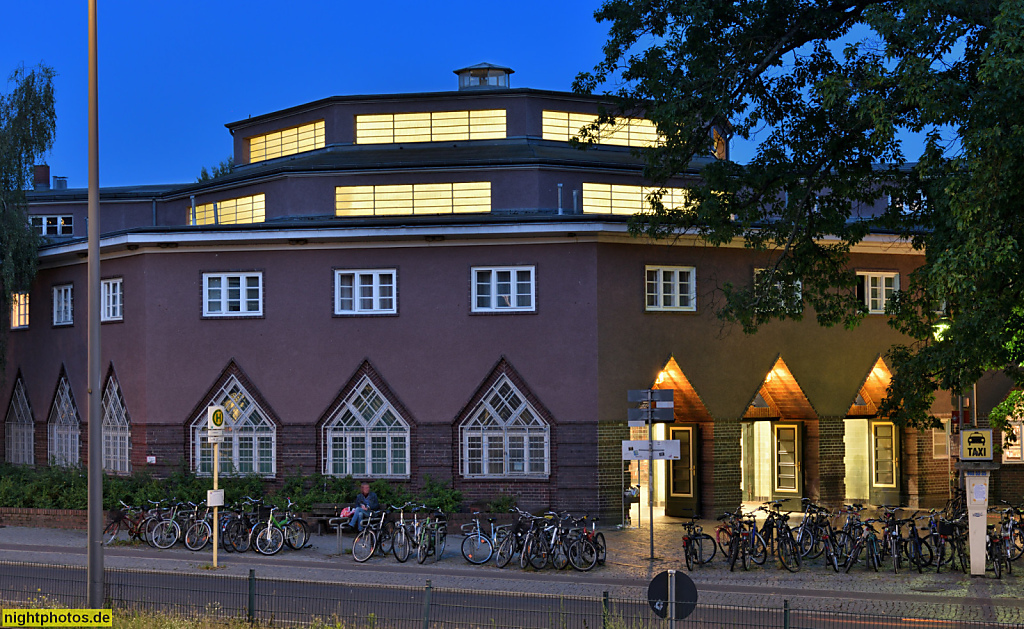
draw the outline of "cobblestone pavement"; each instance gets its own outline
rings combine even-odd
[[[459,551],[460,537],[451,535],[444,557],[438,562],[397,564],[392,557],[374,558],[364,564],[357,564],[346,554],[339,555],[336,536],[313,536],[309,547],[298,552],[287,549],[272,557],[218,553],[223,573],[245,575],[253,567],[258,576],[349,583],[424,585],[429,578],[434,586],[481,590],[598,596],[605,591],[620,598],[646,598],[647,584],[654,575],[668,569],[686,570],[678,556],[681,530],[675,518],[655,518],[655,560],[650,560],[650,528],[636,530],[604,530],[609,546],[608,564],[588,573],[522,570],[511,566],[499,571],[493,564],[473,566],[464,561]],[[835,574],[818,560],[805,565],[801,571],[793,575],[770,562],[746,572],[731,572],[717,555],[712,565],[697,568],[689,574],[698,588],[701,603],[780,608],[786,599],[793,608],[933,618],[1024,623],[1024,599],[1020,598],[1024,562],[1015,574],[1002,579],[971,577],[957,573],[876,573],[856,565],[850,574]],[[0,529],[0,560],[79,565],[85,564],[85,531],[5,527]],[[163,551],[143,545],[116,545],[105,549],[106,567],[188,572],[208,569],[212,553],[210,549],[195,554],[181,547]],[[703,522],[706,532],[713,533],[716,522]]]

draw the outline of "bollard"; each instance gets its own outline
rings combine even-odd
[[[609,624],[610,603],[609,592],[605,590],[602,595],[602,629],[607,629]]]
[[[248,603],[247,614],[248,622],[251,624],[255,622],[255,569],[249,569],[248,590]]]
[[[423,629],[429,629],[430,619],[431,591],[432,588],[430,579],[426,580],[423,616]]]
[[[783,600],[783,629],[790,629],[790,609],[788,600]]]

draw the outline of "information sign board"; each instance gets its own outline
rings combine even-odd
[[[656,440],[652,441],[642,440],[623,440],[622,445],[622,460],[678,460],[680,456],[680,444],[678,440]]]

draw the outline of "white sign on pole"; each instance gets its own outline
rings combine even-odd
[[[633,428],[647,428],[647,422],[640,420],[631,420],[626,423],[628,423],[628,427]]]
[[[622,460],[646,460],[650,459],[659,460],[680,460],[680,444],[678,440],[656,440],[652,441],[640,440],[623,440],[622,445]]]
[[[212,429],[208,430],[207,437],[208,443],[213,444],[220,444],[224,443],[224,428],[219,428],[217,429]]]
[[[224,506],[224,489],[207,490],[207,506],[212,507],[220,507]]]

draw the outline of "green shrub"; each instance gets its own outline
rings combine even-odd
[[[419,496],[419,500],[428,507],[432,509],[438,509],[445,513],[454,513],[460,511],[463,499],[462,492],[448,487],[447,481],[436,481],[428,475],[424,478],[424,487]]]
[[[486,503],[488,512],[493,513],[508,513],[513,507],[517,506],[518,496],[514,496],[509,494],[500,494],[492,500]]]

